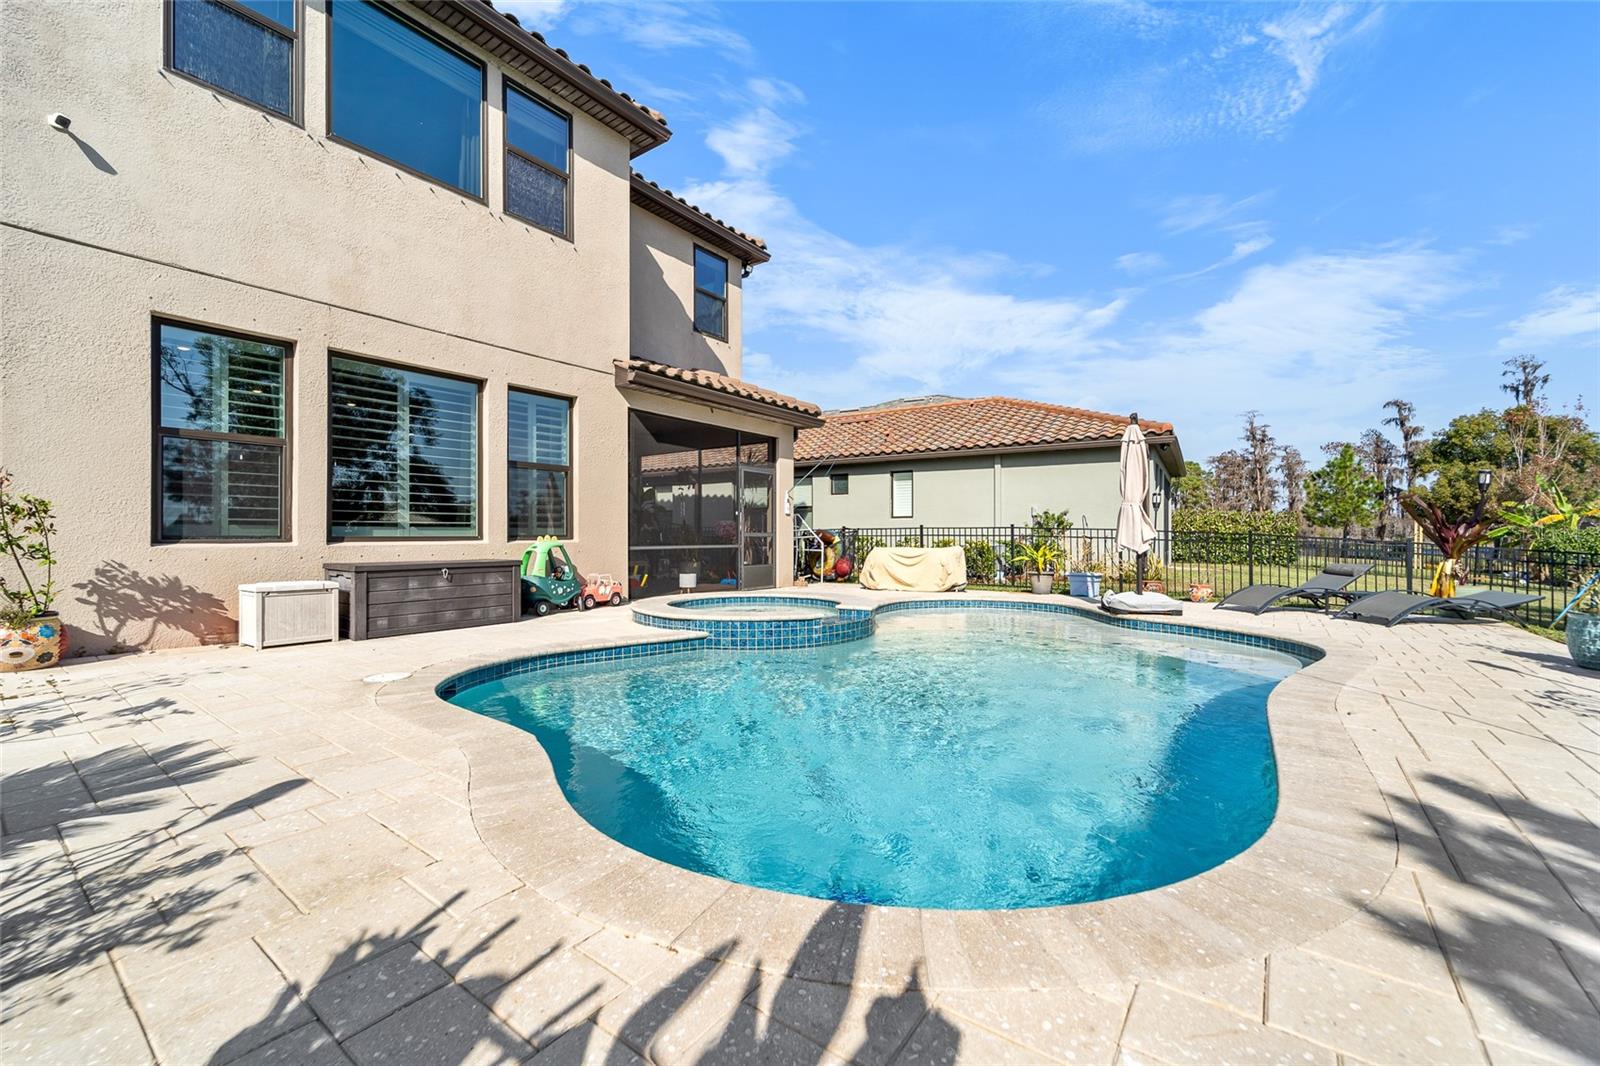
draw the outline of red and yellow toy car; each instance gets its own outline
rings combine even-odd
[[[603,573],[588,574],[580,602],[583,609],[591,609],[603,602],[617,607],[624,602],[623,586],[612,575]]]

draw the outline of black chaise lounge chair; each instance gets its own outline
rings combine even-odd
[[[1372,564],[1328,564],[1316,576],[1296,587],[1289,587],[1273,584],[1256,584],[1238,590],[1219,601],[1217,607],[1236,607],[1258,615],[1283,600],[1294,598],[1308,599],[1325,610],[1331,598],[1351,598],[1352,594],[1343,592],[1349,585],[1372,569]]]
[[[1358,597],[1338,613],[1335,617],[1392,626],[1421,612],[1437,611],[1463,618],[1478,618],[1488,615],[1507,617],[1512,609],[1537,601],[1542,597],[1536,595],[1499,591],[1482,591],[1447,599],[1433,596],[1391,590]]]

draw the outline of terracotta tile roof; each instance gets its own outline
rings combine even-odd
[[[947,400],[826,414],[823,426],[800,430],[795,445],[796,461],[814,461],[1003,448],[1010,449],[1101,441],[1116,442],[1128,424],[1127,416],[1004,397]],[[1174,431],[1171,423],[1140,420],[1147,434],[1170,435]]]
[[[770,390],[763,389],[742,380],[708,370],[683,368],[641,359],[615,361],[620,383],[623,376],[654,378],[710,390],[796,414],[808,420],[820,419],[821,413],[819,406]]]
[[[766,244],[761,238],[740,230],[687,201],[635,171],[630,171],[634,202],[679,225],[749,263],[765,263],[771,259]]]

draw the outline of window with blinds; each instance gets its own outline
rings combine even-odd
[[[157,541],[285,539],[285,386],[289,349],[282,344],[160,321],[154,329],[158,401],[156,436]]]
[[[909,471],[896,471],[891,473],[891,518],[913,518],[913,473]]]
[[[338,538],[450,538],[478,536],[478,385],[469,381],[336,355],[330,363],[330,534]]]
[[[512,388],[509,394],[508,423],[508,534],[511,539],[524,539],[544,535],[571,537],[571,401]]]

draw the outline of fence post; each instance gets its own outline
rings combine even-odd
[[[1405,566],[1406,588],[1408,593],[1415,593],[1415,567],[1418,543],[1414,537],[1407,540]]]
[[[1255,585],[1255,531],[1252,529],[1247,531],[1247,556],[1248,572],[1247,585]]]
[[[926,547],[926,528],[925,524],[919,524],[919,547]]]

